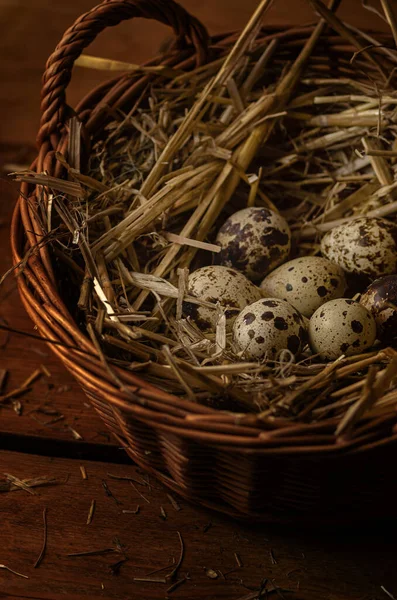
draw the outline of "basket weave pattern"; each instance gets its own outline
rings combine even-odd
[[[13,263],[19,264],[28,251],[30,257],[19,271],[18,286],[25,308],[42,336],[52,341],[51,348],[77,380],[107,426],[134,460],[184,497],[232,515],[277,521],[305,519],[335,520],[335,509],[347,519],[392,512],[394,472],[391,457],[394,453],[397,438],[390,418],[364,422],[356,436],[344,443],[328,443],[333,424],[294,425],[289,429],[266,429],[253,414],[239,422],[236,417],[187,401],[183,401],[149,384],[131,372],[115,368],[118,377],[128,389],[128,394],[120,389],[105,369],[92,344],[75,323],[59,293],[50,253],[41,236],[34,210],[37,201],[34,189],[23,183],[12,226]],[[68,140],[67,120],[75,113],[82,122],[84,149],[88,155],[90,135],[104,124],[106,107],[119,108],[131,105],[154,74],[119,76],[101,85],[82,101],[74,113],[66,104],[65,90],[70,80],[74,61],[104,28],[134,17],[152,18],[171,26],[177,39],[167,53],[150,61],[151,65],[163,64],[189,70],[230,47],[235,37],[231,35],[219,36],[211,42],[203,26],[171,0],[108,0],[80,18],[66,33],[48,61],[43,79],[41,125],[38,137],[39,154],[31,169],[62,177],[62,167],[54,155],[57,151],[66,155]],[[313,30],[310,26],[292,29],[268,31],[264,36],[270,40],[278,37],[283,44],[301,46]],[[346,53],[346,46],[334,36],[334,45]]]

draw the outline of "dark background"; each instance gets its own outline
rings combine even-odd
[[[45,62],[66,29],[79,15],[93,7],[96,3],[90,0],[0,0],[0,116],[1,122],[0,139],[4,142],[32,142],[35,138],[39,113],[40,80]],[[139,63],[151,56],[158,48],[161,42],[170,32],[166,27],[152,21],[138,20],[134,22],[125,22],[102,33],[86,52],[102,57]],[[257,5],[257,0],[182,0],[183,6],[201,20],[211,33],[242,28]],[[316,18],[308,0],[275,0],[266,17],[266,22],[274,24],[302,24],[312,21]],[[384,28],[388,26],[376,16],[362,7],[361,0],[342,0],[338,15],[360,28]],[[69,105],[74,106],[79,99],[108,75],[76,67],[69,95]],[[379,6],[378,0],[371,0],[371,5]]]

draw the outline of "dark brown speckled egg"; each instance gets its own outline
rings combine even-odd
[[[246,307],[236,318],[233,328],[233,340],[238,351],[243,353],[244,357],[248,359],[275,359],[281,351],[286,349],[295,355],[299,355],[305,345],[307,337],[304,319],[294,307],[284,300],[273,298],[267,298],[258,301]]]
[[[360,299],[360,303],[372,313],[376,322],[378,339],[383,343],[397,345],[397,275],[388,275],[374,281],[367,289]]]
[[[262,279],[271,271],[287,259],[290,251],[291,239],[290,229],[285,219],[278,214],[266,208],[250,207],[241,210],[231,215],[219,230],[216,241],[221,247],[221,251],[217,257],[218,261],[223,265],[235,268],[245,274],[250,280],[255,281]]]

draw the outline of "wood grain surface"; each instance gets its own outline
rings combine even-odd
[[[165,490],[138,470],[110,436],[76,384],[41,341],[15,334],[7,336],[0,330],[0,368],[9,370],[8,390],[18,386],[43,363],[52,377],[43,377],[20,399],[23,414],[19,415],[9,406],[0,408],[0,563],[28,577],[22,578],[0,567],[0,598],[47,600],[92,600],[96,599],[155,600],[168,597],[183,600],[254,600],[263,581],[268,579],[267,590],[279,585],[284,591],[264,593],[261,597],[303,600],[384,600],[397,595],[395,556],[396,523],[363,523],[354,529],[317,530],[282,528],[240,524],[180,501],[181,510],[175,510]],[[79,14],[94,6],[91,0],[49,3],[42,0],[6,0],[0,3],[0,165],[0,275],[10,267],[8,228],[17,191],[5,174],[15,166],[27,165],[34,154],[34,142],[39,116],[40,79],[46,59],[64,31]],[[151,55],[170,32],[154,22],[135,22],[105,32],[89,49],[90,54],[138,63]],[[242,27],[258,0],[183,0],[182,4],[202,20],[212,33]],[[23,311],[12,278],[0,287],[0,322],[35,335],[34,327]],[[277,0],[267,15],[268,23],[304,23],[314,18],[307,0]],[[179,558],[179,531],[186,549],[177,578],[189,577],[185,583],[167,594],[170,584],[133,581]],[[339,14],[360,27],[384,29],[386,25],[362,7],[361,0],[343,0]],[[56,478],[58,485],[36,488],[34,496],[22,490],[3,493],[5,472],[21,479],[43,476]],[[76,68],[68,99],[72,105],[107,75]],[[117,547],[116,537],[122,545],[122,551],[96,556],[68,557],[70,553]],[[43,545],[43,509],[47,509],[47,548],[40,566],[33,568]],[[108,474],[147,481],[134,489],[129,482],[110,478]],[[85,524],[92,501],[96,500],[92,523]],[[117,575],[109,567],[126,558]],[[104,479],[117,501],[105,494]],[[140,504],[140,514],[123,513]],[[83,481],[80,467],[83,463],[89,478]],[[150,577],[164,577],[172,567]],[[84,439],[76,441],[72,429]],[[161,518],[161,506],[167,517]],[[51,424],[61,414],[63,419]]]
[[[189,576],[189,580],[167,596],[180,600],[212,599],[238,600],[258,588],[264,578],[290,592],[282,592],[281,598],[296,600],[350,600],[387,598],[380,586],[392,592],[397,590],[397,580],[395,572],[395,527],[380,528],[377,532],[366,525],[358,530],[342,531],[307,531],[251,526],[243,526],[178,500],[179,510],[175,510],[165,490],[135,467],[25,455],[3,452],[0,456],[3,471],[21,479],[43,476],[55,478],[60,484],[48,487],[35,488],[36,495],[30,495],[23,490],[0,494],[2,549],[0,553],[0,562],[30,578],[24,579],[0,569],[0,597],[46,599],[65,598],[72,600],[104,598],[152,600],[166,597],[170,583],[144,583],[133,580],[178,560],[180,551],[179,532],[184,543],[185,551],[178,578]],[[125,554],[116,552],[98,556],[71,557],[67,554],[115,548],[116,537],[124,548]],[[47,549],[39,569],[33,566],[40,553],[43,537],[43,508],[47,508]],[[118,575],[111,575],[110,566],[125,557],[129,558],[121,567]],[[97,503],[91,524],[86,524],[92,499]],[[112,479],[109,475],[130,477],[145,485]],[[80,464],[84,465],[88,479],[82,480]],[[140,508],[139,514],[123,513],[123,510],[135,510],[138,504]],[[104,480],[114,497],[107,496],[103,486]],[[167,570],[151,576],[162,577],[172,570],[172,566]],[[238,568],[235,552],[243,565]],[[161,517],[161,507],[165,510],[166,520]]]

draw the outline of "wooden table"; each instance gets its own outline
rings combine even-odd
[[[395,567],[396,523],[363,523],[357,528],[328,530],[272,527],[240,524],[173,498],[157,483],[135,467],[111,437],[73,380],[40,340],[15,333],[0,332],[0,368],[8,371],[6,391],[18,386],[44,364],[43,374],[20,399],[21,407],[8,405],[0,409],[0,532],[1,538],[0,563],[21,575],[0,568],[0,598],[88,600],[100,598],[137,599],[254,599],[265,581],[269,597],[320,600],[387,599],[387,593],[397,596],[397,575]],[[17,78],[23,55],[18,43],[20,31],[29,32],[28,21],[37,22],[50,10],[44,0],[35,0],[21,15],[14,33],[0,20],[1,45],[15,50],[8,64],[3,61],[2,72],[14,99],[2,100],[1,112],[5,124],[0,154],[2,165],[27,164],[34,153],[32,142],[38,107],[30,99],[37,90],[43,56],[47,55],[67,23],[91,2],[71,2],[56,11],[52,9],[48,36],[38,39],[26,57],[24,81]],[[197,3],[192,0],[184,3],[211,26],[212,31],[238,26],[257,2],[216,0],[217,12],[209,0]],[[134,52],[134,60],[143,59],[165,32],[148,25],[140,31],[139,44],[126,40],[127,24],[120,37],[114,32],[108,39],[108,51],[101,55],[125,60],[126,48]],[[0,288],[0,321],[15,329],[35,334],[33,327],[20,304],[13,279],[9,277]],[[17,189],[3,177],[0,182],[0,274],[10,267],[8,228]],[[293,18],[310,18],[310,8],[300,2],[277,2],[272,19],[278,22]],[[7,491],[6,474],[22,480],[44,477],[51,480],[51,485],[33,488],[33,494],[21,489]],[[179,559],[181,539],[185,550],[175,581],[182,581],[173,591],[168,576]],[[77,80],[81,87],[94,85],[101,75],[77,73]],[[371,24],[372,14],[359,9],[356,16],[360,25]],[[46,522],[46,548],[39,567],[34,566],[42,550],[44,534],[43,510]],[[345,14],[359,8],[356,0],[344,2]],[[303,10],[293,16],[287,8],[293,5]],[[94,502],[95,506],[89,525],[87,519]],[[4,10],[13,16],[12,4]],[[76,557],[70,554],[100,552]]]

